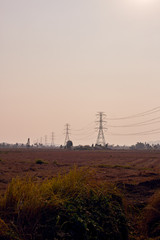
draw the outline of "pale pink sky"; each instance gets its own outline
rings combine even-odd
[[[79,1],[73,0],[0,0],[0,112],[0,142],[26,142],[29,136],[33,142],[48,134],[48,144],[51,140],[50,138],[52,130],[55,135],[55,144],[64,144],[64,125],[68,122],[71,126],[71,138],[75,144],[94,144],[96,140],[95,126],[96,114],[99,110],[105,112],[108,118],[133,115],[151,109],[160,105],[160,6],[160,0],[83,0]],[[130,144],[142,141],[160,140],[160,134],[116,136],[109,133],[136,133],[160,128],[159,122],[133,128],[108,128],[108,133],[106,131],[106,142],[117,144]],[[135,119],[117,121],[115,125],[121,125],[147,121],[160,116],[160,111]],[[114,125],[115,121],[108,121],[108,125]],[[73,131],[84,127],[83,131]]]

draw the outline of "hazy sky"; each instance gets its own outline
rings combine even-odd
[[[72,134],[71,138],[75,144],[95,143],[97,134],[95,130],[96,112],[101,111],[105,112],[108,118],[128,116],[149,110],[160,105],[160,0],[155,0],[24,0],[0,0],[0,124],[0,142],[26,142],[29,136],[33,142],[48,135],[48,144],[51,140],[51,131],[55,133],[55,144],[64,144],[64,125],[69,122]],[[144,135],[130,135],[130,133],[137,133],[160,128],[160,122],[129,128],[108,128],[106,135],[106,142],[117,144],[130,144],[141,141],[160,140],[160,134]],[[141,122],[160,117],[160,110],[143,117],[116,121],[108,120],[108,125],[122,125]],[[109,134],[112,133],[127,133],[126,137]]]

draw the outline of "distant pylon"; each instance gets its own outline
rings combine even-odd
[[[98,132],[97,140],[96,144],[98,145],[102,145],[105,146],[106,144],[105,139],[104,132],[103,130],[107,128],[104,127],[104,123],[107,121],[104,120],[105,114],[102,112],[98,112],[97,117],[98,115],[99,119],[97,122],[99,123]]]
[[[30,147],[30,138],[28,138],[26,146],[29,147]]]
[[[54,132],[52,132],[51,137],[51,146],[54,146]]]
[[[64,146],[66,146],[68,141],[69,141],[69,130],[70,132],[69,126],[71,126],[67,123],[65,126],[65,137]]]
[[[47,146],[47,135],[44,136],[45,140],[45,146]]]

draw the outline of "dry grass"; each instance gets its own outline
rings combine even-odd
[[[74,169],[64,176],[60,175],[57,177],[49,180],[45,180],[41,183],[37,182],[33,179],[28,177],[21,179],[17,177],[10,183],[6,192],[0,203],[1,217],[5,219],[9,226],[14,225],[14,229],[21,239],[40,239],[46,239],[50,240],[57,239],[81,239],[92,240],[104,239],[127,240],[127,227],[122,205],[122,200],[115,186],[108,184],[97,184],[87,170],[74,168]]]
[[[144,224],[144,228],[149,237],[151,237],[155,239],[160,239],[160,191],[157,191],[151,198],[146,208],[145,207],[144,216],[143,222]]]

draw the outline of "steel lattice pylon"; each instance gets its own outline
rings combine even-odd
[[[71,125],[67,124],[64,126],[66,127],[65,132],[65,137],[64,146],[66,146],[68,141],[70,140],[69,137],[69,129],[70,131],[69,126]]]
[[[96,115],[99,116],[99,121],[97,121],[99,124],[98,130],[98,134],[96,144],[99,145],[105,146],[106,145],[104,133],[104,129],[106,129],[103,125],[106,121],[104,119],[105,114],[102,112],[100,112]]]

